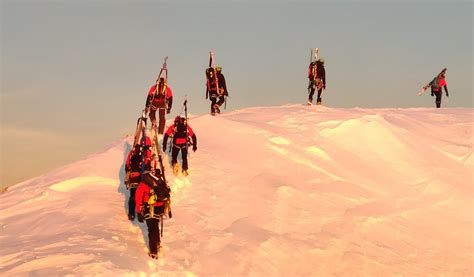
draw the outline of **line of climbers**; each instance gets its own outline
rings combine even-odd
[[[162,150],[159,145],[157,126],[153,124],[151,130],[146,130],[146,118],[139,119],[134,146],[129,152],[125,164],[125,185],[129,191],[128,206],[128,219],[132,221],[137,217],[139,222],[145,222],[148,228],[149,250],[149,256],[156,259],[160,248],[161,240],[163,233],[163,221],[164,217],[171,218],[171,190],[166,181],[163,159],[167,149],[168,141],[171,137],[171,154],[172,158],[171,165],[175,174],[178,175],[179,171],[178,155],[181,150],[182,170],[182,176],[188,176],[188,146],[192,145],[192,151],[197,151],[197,137],[196,135],[183,116],[177,116],[173,124],[169,127],[164,136]],[[150,138],[149,133],[155,136]],[[160,231],[160,221],[161,223],[161,234]]]
[[[307,105],[312,105],[314,92],[317,88],[317,105],[321,105],[323,92],[326,88],[326,76],[325,63],[324,59],[320,58],[313,61],[311,61],[308,67],[308,80],[309,78],[308,91],[309,96],[308,98]],[[447,68],[444,68],[441,72],[430,81],[427,85],[423,87],[421,91],[418,95],[422,95],[429,88],[431,88],[431,96],[435,96],[435,100],[436,108],[441,108],[442,93],[443,87],[446,93],[446,97],[450,97],[449,96],[446,79],[446,74]]]
[[[163,134],[166,120],[165,115],[170,113],[172,105],[173,99],[172,91],[167,85],[165,78],[161,78],[150,88],[147,99],[146,107],[152,121],[156,126],[156,110],[159,109],[159,134]],[[215,115],[221,113],[220,109],[222,105],[227,103],[228,92],[225,78],[222,72],[222,67],[210,65],[213,63],[213,53],[211,53],[210,64],[206,71],[206,99],[210,98],[211,104],[210,111],[211,115]],[[317,58],[317,52],[313,61],[311,61],[308,67],[308,77],[309,81],[308,88],[308,99],[307,104],[312,105],[315,92],[317,91],[317,97],[316,104],[321,106],[323,92],[326,88],[326,79],[325,60],[322,58]],[[423,87],[423,94],[429,86],[431,89],[431,96],[436,96],[435,104],[437,108],[441,108],[442,90],[444,88],[446,92],[446,96],[449,97],[446,79],[446,68],[429,83]]]
[[[181,150],[182,176],[188,176],[188,147],[192,146],[193,152],[197,151],[197,137],[188,122],[187,109],[187,98],[183,104],[185,114],[176,116],[173,124],[169,126],[165,134],[166,122],[166,115],[171,113],[173,101],[173,93],[167,82],[167,70],[166,57],[155,84],[149,89],[144,109],[142,116],[138,119],[132,147],[127,156],[125,163],[125,178],[124,182],[129,193],[128,201],[128,219],[132,221],[137,218],[140,223],[145,222],[148,228],[149,256],[156,259],[161,245],[161,237],[163,233],[163,218],[172,218],[171,207],[171,189],[166,180],[165,171],[166,151],[169,139],[171,144],[170,149],[172,158],[171,163],[175,175],[179,176],[180,166],[178,160],[178,155]],[[161,148],[158,136],[164,134]],[[149,116],[151,123],[151,128],[147,128],[147,120]],[[156,113],[158,110],[159,120],[157,125]]]
[[[163,216],[171,217],[171,190],[167,183],[165,175],[165,167],[163,163],[163,152],[166,156],[167,145],[170,138],[171,165],[175,176],[179,176],[180,168],[178,157],[180,150],[182,163],[181,174],[186,177],[189,173],[188,156],[188,147],[192,146],[193,151],[197,151],[197,136],[189,125],[187,113],[187,99],[184,103],[185,116],[180,115],[176,116],[172,125],[164,133],[166,122],[166,115],[171,113],[173,102],[173,93],[167,82],[167,57],[155,84],[148,91],[144,112],[138,121],[133,146],[127,156],[125,167],[125,185],[129,191],[128,208],[128,218],[132,221],[137,217],[140,222],[147,221],[150,257],[156,258],[160,247],[160,243],[163,232]],[[211,116],[221,113],[220,107],[225,103],[229,94],[227,88],[225,78],[222,72],[222,67],[213,66],[213,54],[211,51],[209,66],[206,70],[206,99],[209,98],[211,102]],[[314,93],[317,89],[317,105],[321,105],[323,92],[326,88],[326,79],[325,60],[317,57],[317,48],[314,54],[308,68],[308,105],[312,105]],[[436,107],[439,108],[441,104],[442,88],[446,90],[446,96],[449,96],[445,78],[446,68],[423,88],[419,95],[423,94],[431,86],[431,95],[436,97]],[[146,129],[147,115],[150,119],[152,124],[151,129]],[[158,135],[164,135],[161,149],[159,144]],[[157,125],[156,115],[157,109],[159,113],[159,121]],[[160,232],[160,221],[162,227]]]
[[[157,154],[154,148],[155,146],[145,130],[142,130],[136,135],[145,134],[144,138],[136,139],[139,143],[135,144],[128,154],[125,166],[126,177],[125,178],[125,185],[129,191],[128,206],[128,219],[132,221],[137,218],[140,223],[146,222],[148,230],[149,252],[150,258],[158,259],[158,252],[161,246],[161,237],[163,234],[163,221],[164,217],[171,218],[171,190],[166,181],[164,173],[161,169],[157,158]],[[160,230],[160,221],[161,223],[161,233]],[[143,128],[146,128],[144,124]]]

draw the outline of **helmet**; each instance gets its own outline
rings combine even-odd
[[[222,70],[222,67],[218,66],[217,68],[216,66],[216,71],[219,72],[223,71]]]
[[[179,115],[175,117],[174,122],[177,123],[181,122],[185,122],[186,119],[185,116],[179,116]]]
[[[316,61],[319,62],[322,64],[326,63],[324,62],[326,61],[322,58],[320,58]]]

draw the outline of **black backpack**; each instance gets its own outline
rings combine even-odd
[[[308,68],[308,77],[310,80],[314,80],[316,73],[316,68],[315,70],[316,64],[316,62],[311,62]]]
[[[215,91],[218,84],[216,83],[218,80],[216,75],[216,71],[215,69],[210,67],[206,69],[206,75],[208,82],[208,86],[209,90]]]
[[[168,186],[164,180],[151,174],[149,171],[142,176],[142,181],[150,188],[149,193],[149,198],[147,202],[143,207],[142,213],[145,219],[153,218],[160,219],[161,223],[161,236],[163,236],[163,218],[166,214],[170,218],[172,218],[170,203],[171,203],[170,194],[171,189]],[[153,206],[157,202],[164,202],[164,205],[160,206]]]
[[[139,151],[131,150],[133,151],[130,159],[130,163],[131,171],[134,172],[140,172],[141,170],[142,158],[141,151]]]
[[[168,186],[162,179],[155,176],[150,173],[146,173],[143,177],[143,181],[150,187],[150,197],[155,197],[155,201],[159,202],[163,202],[167,201],[170,197],[170,193],[171,189]]]
[[[181,118],[177,123],[176,126],[176,133],[185,133],[187,131],[187,127],[184,121],[185,120]]]

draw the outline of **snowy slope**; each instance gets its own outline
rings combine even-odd
[[[472,109],[341,109],[288,105],[279,107],[249,108],[213,117],[206,115],[193,118],[190,123],[198,136],[198,151],[190,156],[190,176],[173,178],[169,166],[166,172],[173,191],[173,219],[165,221],[163,254],[157,262],[147,258],[146,226],[126,220],[126,202],[128,193],[121,184],[124,176],[123,167],[125,156],[130,148],[131,136],[114,143],[106,150],[70,165],[12,187],[0,196],[0,272],[4,276],[31,275],[107,275],[248,276],[403,275],[407,276],[422,275],[473,275],[473,175],[474,169],[473,146],[474,113]]]

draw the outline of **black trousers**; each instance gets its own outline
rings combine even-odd
[[[435,104],[436,102],[436,108],[440,108],[441,104],[442,95],[442,91],[441,90],[439,91],[432,91],[436,97]]]
[[[160,231],[159,226],[160,220],[155,218],[148,218],[150,219],[146,219],[146,222],[148,229],[149,249],[151,254],[157,254],[158,250],[158,245],[160,245]]]
[[[131,215],[135,216],[135,198],[136,188],[130,188],[130,196],[128,202],[128,214]]]
[[[177,158],[180,150],[181,150],[182,158],[182,169],[187,171],[188,167],[187,152],[187,148],[184,146],[178,146],[180,147],[173,146],[172,149],[172,166],[174,166],[177,162]]]
[[[313,86],[310,91],[309,97],[309,101],[312,102],[313,100],[313,96],[315,92],[315,88]],[[323,90],[321,89],[319,90],[318,91],[317,98],[317,102],[321,102],[322,101],[321,96]]]
[[[216,111],[214,107],[215,103],[216,104],[219,106],[220,106],[225,102],[225,98],[224,95],[219,96],[219,95],[215,93],[211,93],[210,95],[211,105],[211,113],[213,112],[215,113]]]

